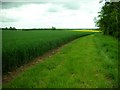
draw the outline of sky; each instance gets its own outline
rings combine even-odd
[[[102,5],[98,2],[101,0],[3,0],[0,6],[0,27],[8,27],[25,28],[50,28],[53,26],[57,28],[95,28],[94,17],[97,17]]]

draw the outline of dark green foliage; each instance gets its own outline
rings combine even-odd
[[[14,27],[6,28],[8,27],[4,28],[0,28],[3,30],[18,30]]]
[[[3,44],[2,59],[2,63],[3,73],[10,71],[15,68],[20,66],[41,55],[50,50],[60,46],[61,45],[79,37],[82,36],[90,34],[90,32],[88,33],[77,32],[71,31],[53,31],[51,30],[47,31],[41,30],[43,31],[3,31]]]
[[[104,6],[102,7],[101,12],[100,11],[98,16],[99,20],[97,20],[96,24],[98,24],[96,25],[100,27],[100,28],[103,32],[103,34],[108,35],[114,36],[115,37],[119,39],[120,41],[120,2],[105,2]]]
[[[56,30],[56,28],[54,27],[52,27],[52,30]]]

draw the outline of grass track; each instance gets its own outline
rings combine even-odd
[[[117,87],[117,77],[118,73],[117,60],[117,40],[114,39],[110,37],[106,36],[98,35],[93,35],[95,34],[79,38],[61,48],[59,52],[49,58],[46,58],[45,61],[33,66],[29,68],[24,72],[18,76],[13,80],[7,84],[3,85],[5,87],[14,87],[21,88],[19,87],[26,88],[51,88],[104,88]],[[107,42],[105,41],[106,39],[107,41]]]

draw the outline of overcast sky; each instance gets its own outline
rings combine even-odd
[[[2,0],[2,7],[0,13],[0,23],[1,21],[0,27],[10,27],[10,26],[18,28],[50,28],[53,26],[57,28],[94,28],[95,26],[93,18],[97,16],[99,11],[100,11],[101,4],[99,4],[99,1],[101,0],[32,0],[4,0],[4,3]],[[28,2],[25,2],[26,1]]]

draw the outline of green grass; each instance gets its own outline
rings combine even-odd
[[[89,32],[81,32],[65,31],[66,30],[61,31],[57,31],[47,30],[38,31],[34,30],[36,31],[3,31],[2,34],[2,41],[3,39],[2,45],[3,43],[2,52],[2,57],[3,63],[2,67],[3,69],[3,73],[5,73],[14,69],[24,64],[24,63],[28,63],[31,59],[32,60],[37,57],[44,54],[46,52],[50,50],[58,47],[63,44],[68,42],[77,38],[91,33]]]
[[[118,63],[117,59],[118,47],[117,43],[119,42],[113,38],[108,36],[104,36],[100,34],[95,34],[87,36],[86,36],[75,40],[61,48],[59,52],[52,56],[43,60],[43,62],[37,64],[29,68],[24,72],[19,75],[14,79],[8,83],[3,85],[4,88],[107,88],[118,87],[118,83],[117,79],[118,75]]]

